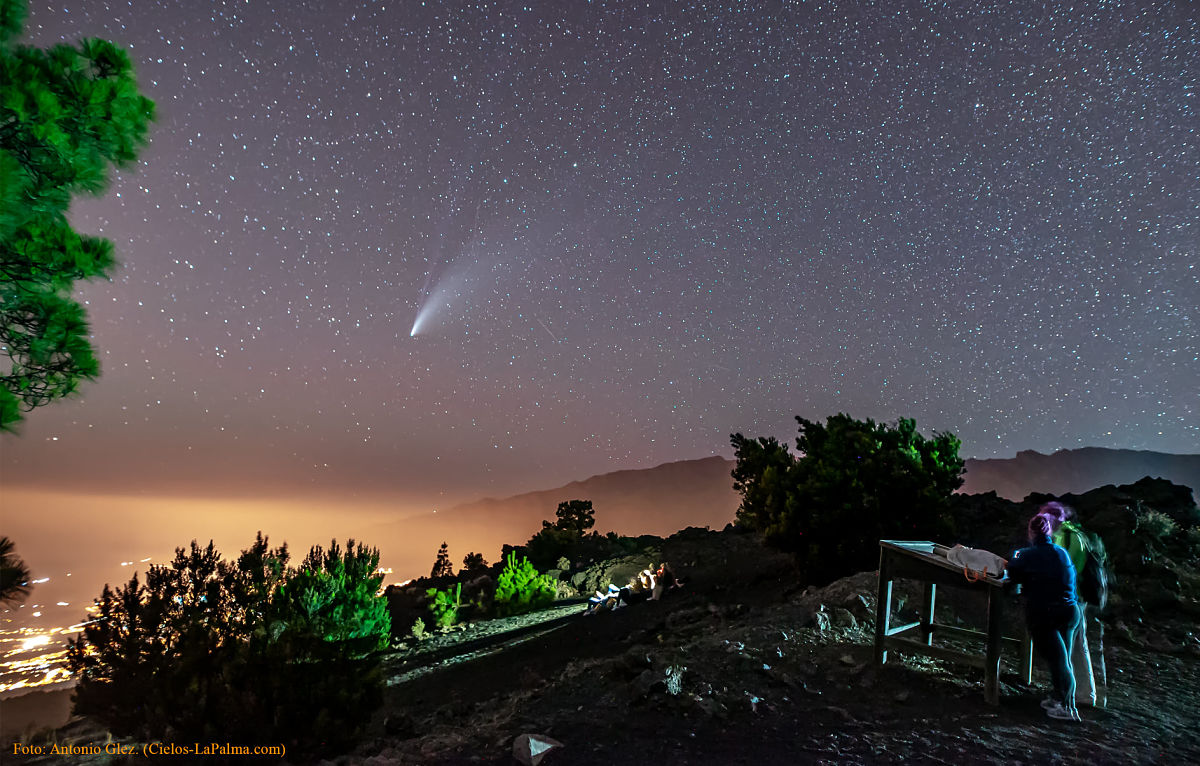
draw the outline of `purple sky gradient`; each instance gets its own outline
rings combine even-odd
[[[731,3],[560,3],[69,1],[32,5],[27,40],[39,46],[98,35],[127,46],[160,116],[138,170],[120,175],[104,197],[74,204],[77,228],[114,239],[122,265],[111,282],[84,286],[104,373],[76,399],[32,412],[18,437],[5,436],[0,465],[6,485],[89,494],[396,497],[418,509],[469,497],[548,487],[592,474],[728,452],[730,432],[794,437],[793,416],[915,417],[921,431],[954,430],[974,458],[1090,445],[1194,453],[1200,440],[1198,85],[1200,28],[1190,3],[795,2]]]

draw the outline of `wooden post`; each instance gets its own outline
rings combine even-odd
[[[887,650],[884,646],[890,619],[890,610],[892,595],[892,583],[888,559],[889,553],[887,549],[881,548],[879,571],[879,580],[877,596],[877,609],[875,633],[875,665],[882,665],[886,663],[887,657]]]
[[[991,704],[999,704],[999,676],[1003,627],[1002,626],[1002,604],[999,590],[995,588],[988,588],[988,597],[987,642],[984,670],[985,674],[985,700]]]
[[[924,643],[929,646],[933,646],[934,616],[936,597],[936,584],[931,581],[924,583],[923,596],[923,606],[920,618],[920,628]]]

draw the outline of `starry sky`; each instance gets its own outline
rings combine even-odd
[[[1200,444],[1200,342],[1197,330],[1200,234],[1200,14],[1191,2],[580,2],[420,2],[416,0],[34,0],[25,39],[39,47],[96,35],[126,46],[160,115],[137,169],[119,174],[105,196],[73,204],[76,228],[113,239],[122,265],[110,281],[82,286],[104,372],[77,397],[33,412],[0,459],[6,484],[84,493],[393,498],[416,511],[459,499],[549,487],[598,473],[729,452],[729,433],[795,437],[794,416],[915,417],[921,431],[953,430],[970,458],[1094,445],[1193,453]]]

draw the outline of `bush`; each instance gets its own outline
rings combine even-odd
[[[211,542],[205,549],[192,542],[190,550],[178,549],[171,565],[150,567],[143,586],[135,575],[126,586],[112,590],[107,584],[97,602],[98,614],[68,648],[68,662],[77,679],[75,712],[96,717],[118,734],[165,740],[220,740],[238,744],[285,743],[315,754],[350,744],[382,699],[382,675],[376,651],[386,647],[390,624],[384,599],[379,596],[378,551],[349,542],[344,553],[334,541],[327,551],[315,546],[299,568],[289,568],[287,546],[270,549],[263,535],[233,563],[222,559]]]
[[[1177,530],[1178,526],[1174,520],[1166,514],[1156,510],[1148,510],[1138,514],[1134,531],[1135,533],[1146,537],[1156,543],[1160,543],[1170,536]]]
[[[428,589],[426,594],[430,599],[429,610],[433,615],[436,626],[440,629],[446,629],[456,624],[459,609],[462,605],[461,597],[462,593],[462,583],[457,583],[454,589],[448,588],[444,591],[433,588]]]
[[[525,546],[526,553],[535,566],[545,569],[552,568],[560,558],[576,559],[588,548],[595,548],[600,537],[596,532],[587,533],[595,524],[595,515],[591,500],[571,500],[560,502],[556,510],[556,522],[543,521],[541,530],[531,537]]]
[[[811,582],[822,583],[878,566],[879,539],[939,539],[951,534],[950,497],[962,483],[963,461],[957,454],[961,442],[951,433],[937,433],[929,440],[917,433],[914,420],[901,418],[894,427],[840,414],[829,417],[824,425],[796,417],[801,432],[795,444],[800,457],[794,458],[774,439],[750,440],[737,433],[731,437],[737,460],[732,476],[743,499],[737,517],[739,523],[762,533],[768,543],[797,555],[798,562]]]
[[[547,606],[555,600],[557,590],[554,581],[550,578],[537,572],[527,558],[522,557],[518,563],[516,552],[509,552],[506,558],[506,564],[497,581],[497,586],[493,602],[493,609],[498,616],[506,616],[520,614]]]
[[[1200,527],[1192,527],[1187,530],[1185,537],[1186,545],[1186,551],[1189,558],[1196,559],[1200,559]]]
[[[471,577],[487,572],[489,566],[484,557],[481,553],[474,552],[470,552],[463,558],[463,568],[459,573],[460,577],[466,576]]]
[[[561,530],[551,526],[546,526],[531,537],[524,547],[524,552],[534,565],[543,569],[553,568],[557,561],[561,558],[573,559],[579,556],[582,541],[586,539],[570,531]]]

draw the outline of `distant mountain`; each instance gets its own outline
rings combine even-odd
[[[1008,459],[966,460],[965,483],[961,492],[974,494],[994,490],[999,496],[1014,500],[1021,500],[1032,492],[1060,495],[1068,493],[1080,494],[1105,485],[1131,484],[1146,476],[1165,479],[1192,489],[1195,496],[1200,490],[1200,454],[1171,454],[1155,452],[1099,448],[1061,450],[1049,455],[1033,451],[1023,451]]]
[[[687,526],[722,528],[733,520],[740,498],[732,489],[732,460],[718,456],[670,463],[647,469],[627,470],[599,475],[552,489],[531,492],[500,499],[488,498],[456,506],[436,513],[406,518],[380,527],[379,546],[389,554],[387,564],[406,576],[426,573],[442,540],[449,542],[452,562],[457,566],[468,552],[481,552],[490,563],[496,559],[503,544],[522,544],[548,520],[553,520],[558,503],[574,499],[592,500],[596,515],[596,531],[631,535],[648,534],[667,536]],[[1140,451],[1089,448],[1059,451],[1049,456],[1027,450],[1010,459],[967,460],[964,493],[995,491],[1002,497],[1018,501],[1034,491],[1055,494],[1080,493],[1109,484],[1131,484],[1146,476],[1160,477],[1196,490],[1200,487],[1200,455],[1177,455]]]
[[[500,499],[486,498],[430,514],[406,518],[381,528],[380,548],[397,557],[397,563],[383,562],[407,573],[413,567],[402,562],[429,561],[420,568],[432,567],[438,545],[444,540],[449,543],[451,558],[457,567],[467,552],[481,552],[489,562],[495,561],[503,544],[522,544],[541,528],[542,520],[554,520],[558,503],[574,499],[592,500],[596,518],[596,532],[614,531],[628,535],[650,534],[667,536],[687,526],[722,528],[732,520],[741,498],[732,491],[732,461],[716,456],[707,458],[669,463],[646,469],[626,470],[599,475],[552,489],[531,492]]]
[[[455,507],[449,511],[457,519],[493,522],[498,511],[531,523],[531,532],[541,528],[541,519],[553,520],[559,502],[574,499],[592,500],[596,513],[596,529],[601,532],[614,531],[628,535],[649,534],[667,536],[686,526],[711,526],[719,528],[732,521],[740,498],[732,491],[732,461],[716,456],[708,458],[667,463],[648,469],[625,470],[596,476],[553,489],[528,493],[500,500],[487,499]]]

